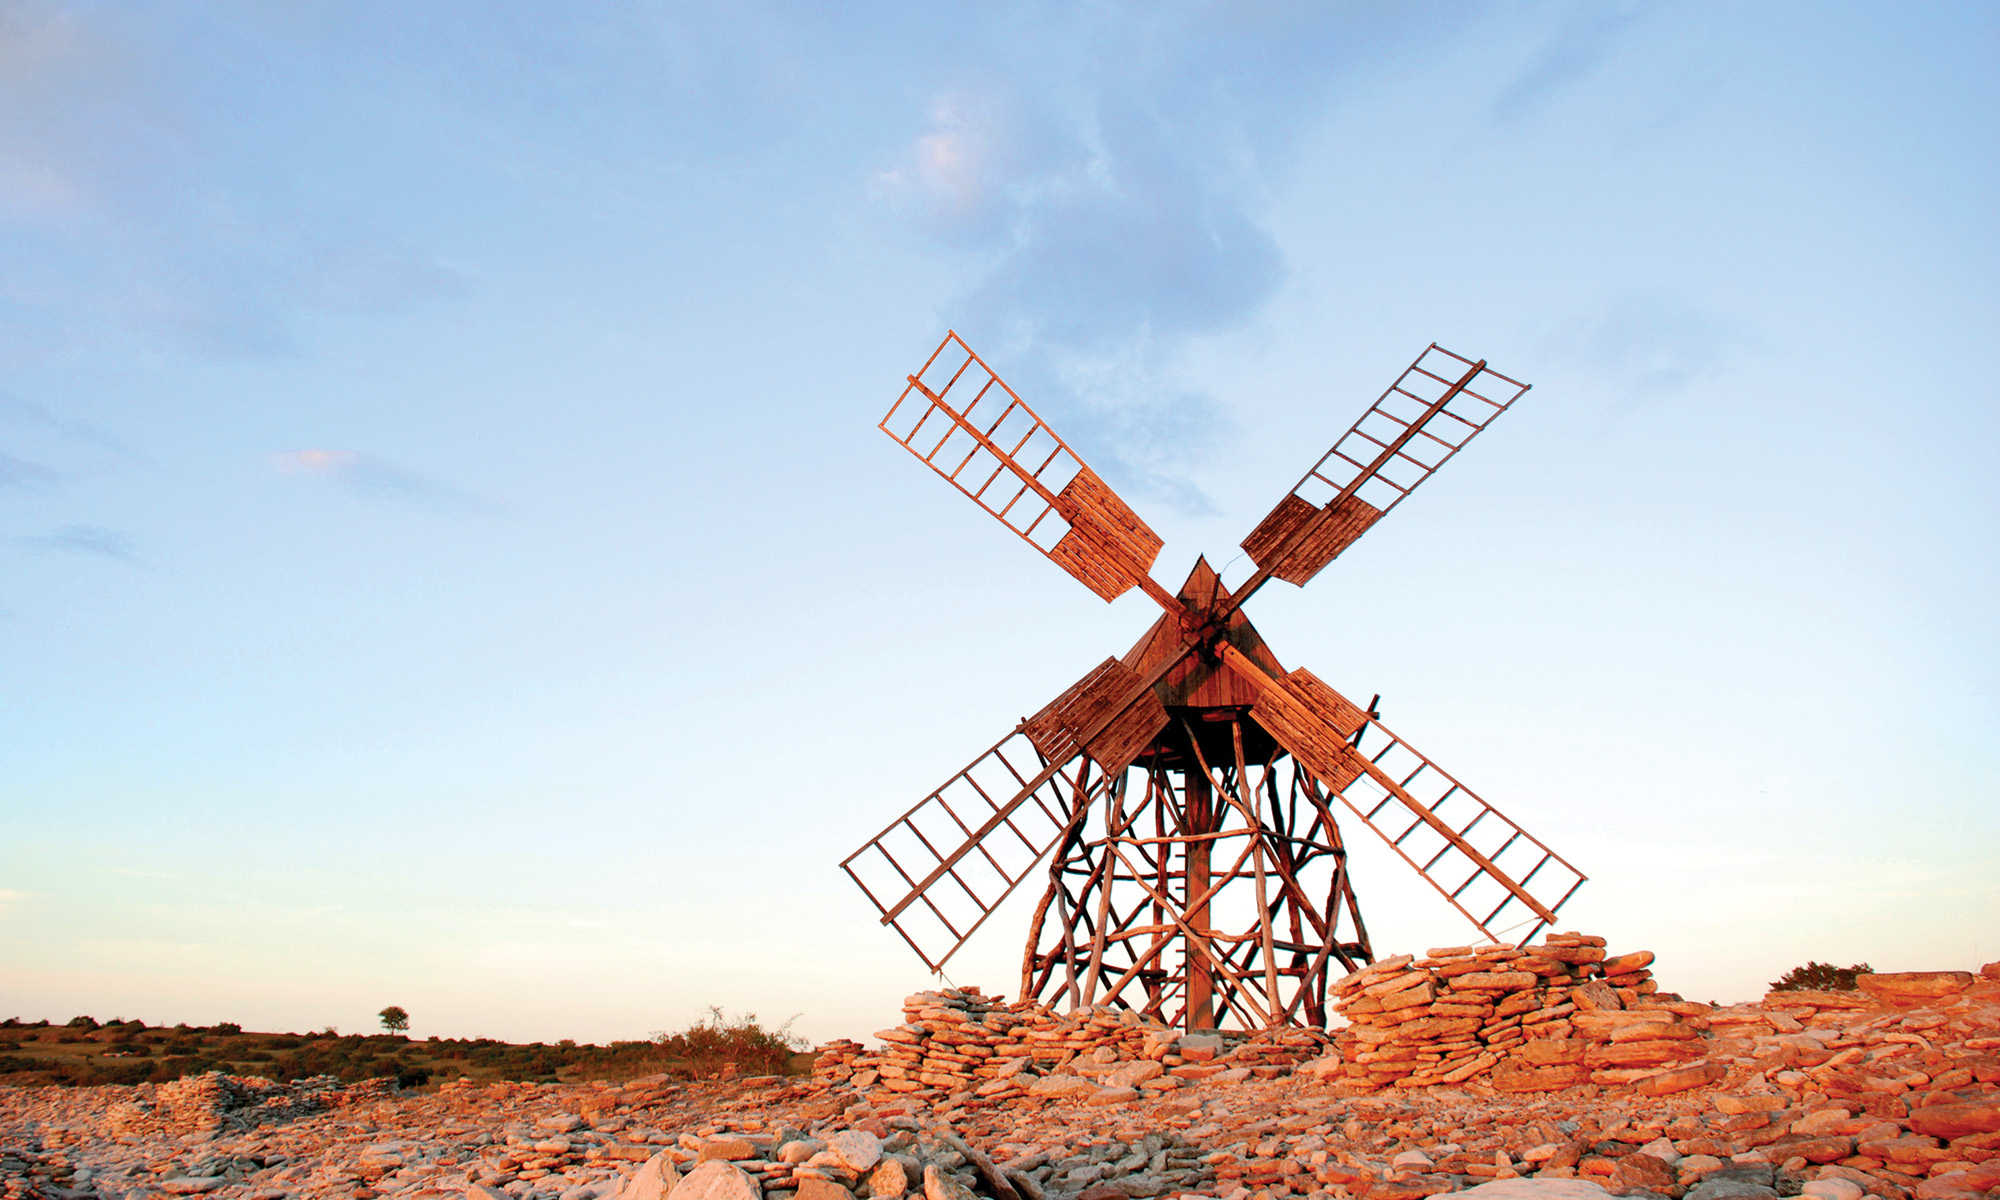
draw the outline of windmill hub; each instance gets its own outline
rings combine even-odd
[[[851,855],[841,865],[930,968],[938,970],[1045,858],[1049,865],[1022,962],[1022,994],[1077,1005],[1112,1003],[1194,1029],[1326,1023],[1328,982],[1373,960],[1335,812],[1368,826],[1490,940],[1532,940],[1585,878],[1571,865],[1382,725],[1372,703],[1366,711],[1302,668],[1284,669],[1241,609],[1273,577],[1302,587],[1528,388],[1433,343],[1241,543],[1256,570],[1232,592],[1203,558],[1173,594],[1149,575],[1163,541],[953,333],[916,375],[880,426],[963,493],[1106,601],[1140,587],[1164,612],[1124,656],[1105,660]]]

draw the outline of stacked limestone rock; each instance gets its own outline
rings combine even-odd
[[[1336,984],[1336,1009],[1352,1023],[1335,1040],[1346,1065],[1342,1081],[1357,1090],[1460,1084],[1490,1076],[1491,1086],[1508,1091],[1552,1090],[1587,1081],[1603,1084],[1634,1084],[1703,1056],[1706,1006],[1655,997],[1651,951],[1608,957],[1602,937],[1552,933],[1541,945],[1437,948],[1420,959],[1403,954],[1353,973]],[[1684,1087],[1713,1081],[1704,1070],[1677,1081]]]
[[[1311,1030],[1286,1029],[1257,1034],[1184,1035],[1132,1010],[1098,1005],[1064,1013],[1032,1002],[1009,1005],[983,995],[976,987],[915,993],[903,1004],[904,1023],[876,1034],[884,1048],[872,1053],[845,1039],[826,1045],[814,1065],[814,1081],[821,1086],[896,1094],[962,1094],[991,1103],[1023,1097],[1087,1097],[1103,1103],[1165,1094],[1193,1082],[1234,1072],[1234,1078],[1275,1078],[1323,1051],[1326,1036]]]
[[[820,1045],[812,1070],[812,1078],[817,1085],[828,1086],[851,1079],[856,1069],[856,1064],[866,1049],[861,1043],[841,1037]]]
[[[373,1080],[344,1085],[336,1076],[324,1075],[283,1083],[261,1078],[229,1076],[216,1070],[160,1084],[136,1084],[130,1099],[113,1106],[107,1115],[114,1124],[136,1136],[164,1130],[174,1134],[203,1133],[223,1128],[245,1129],[293,1120],[360,1097],[378,1096],[393,1087],[393,1080]]]

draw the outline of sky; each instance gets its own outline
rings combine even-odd
[[[1397,373],[1433,340],[1534,386],[1514,407],[1307,588],[1266,587],[1246,609],[1281,661],[1380,704],[1385,722],[1588,874],[1560,924],[1656,953],[1662,985],[1699,1000],[1743,1001],[1807,959],[1891,970],[1969,968],[2000,957],[1999,391],[1989,357],[2000,315],[2000,17],[1987,5],[1621,3],[1003,5],[130,3],[0,0],[0,1015],[360,1031],[397,1003],[417,1035],[606,1040],[686,1027],[713,1004],[818,1039],[868,1035],[932,978],[837,868],[841,858],[1153,621],[1139,592],[1106,605],[915,462],[874,426],[948,329],[956,329],[1167,541],[1154,576],[1173,588],[1204,553],[1232,584],[1250,574],[1236,544]],[[1466,942],[1471,928],[1364,831],[1351,830],[1356,888],[1380,954]],[[950,981],[1013,994],[1032,896],[1014,898],[946,969]]]

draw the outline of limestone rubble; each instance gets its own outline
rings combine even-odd
[[[1336,992],[1348,1024],[1329,1034],[1181,1035],[1118,1011],[1053,1012],[953,988],[916,994],[874,1051],[846,1040],[825,1047],[810,1081],[773,1077],[676,1083],[658,1075],[621,1084],[455,1084],[400,1094],[386,1081],[276,1083],[211,1074],[153,1087],[0,1088],[0,1192],[6,1200],[157,1200],[194,1194],[232,1200],[918,1200],[1104,1200],[1195,1195],[1251,1200],[1410,1200],[1499,1180],[1546,1195],[1559,1179],[1576,1194],[1747,1200],[1804,1194],[1817,1200],[1968,1200],[2000,1196],[2000,962],[1970,971],[1864,976],[1856,993],[1774,992],[1759,1003],[1716,1008],[1661,994],[1645,974],[1651,955],[1605,955],[1602,940],[1563,934],[1524,951],[1459,947],[1388,960],[1342,981]]]

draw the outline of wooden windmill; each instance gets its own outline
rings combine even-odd
[[[1373,960],[1334,812],[1341,807],[1378,835],[1490,940],[1529,941],[1585,879],[1567,862],[1383,726],[1377,718],[1304,669],[1284,670],[1240,609],[1272,577],[1303,586],[1528,389],[1521,383],[1431,344],[1241,543],[1256,571],[1233,592],[1202,559],[1175,594],[1149,576],[1163,541],[952,332],[881,421],[882,428],[979,505],[1107,601],[1141,587],[1165,612],[1126,655],[1103,662],[847,858],[842,866],[931,969],[937,971],[1051,850],[1047,887],[1031,921],[1020,995],[1068,1003],[1122,1005],[1189,1029],[1325,1023],[1327,982]]]

